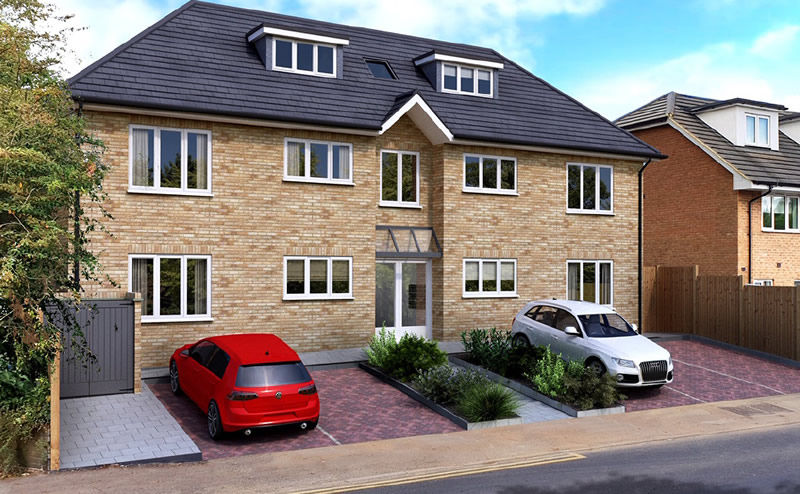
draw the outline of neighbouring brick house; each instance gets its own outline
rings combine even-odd
[[[800,113],[789,112],[781,105],[743,99],[716,100],[678,94],[671,92],[658,98],[638,109],[619,118],[615,123],[665,153],[669,158],[648,166],[643,173],[643,197],[644,260],[647,265],[698,265],[700,273],[715,275],[743,275],[746,283],[786,285],[800,284],[800,228],[798,217],[800,193]]]
[[[141,366],[164,366],[174,348],[204,336],[233,332],[274,332],[299,351],[363,346],[380,325],[439,339],[455,340],[465,328],[496,326],[506,329],[524,300],[548,297],[577,297],[613,305],[632,319],[637,308],[637,172],[646,160],[662,154],[492,50],[195,1],[191,1],[69,80],[74,98],[107,148],[105,159],[112,167],[104,184],[113,237],[93,238],[107,274],[132,291],[142,293]]]

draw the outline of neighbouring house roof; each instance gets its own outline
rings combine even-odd
[[[443,123],[448,138],[615,154],[647,158],[664,158],[658,151],[493,50],[483,48],[208,3],[192,0],[70,79],[73,96],[79,102],[191,112],[380,131],[395,111],[416,94]],[[350,41],[343,49],[343,77],[327,78],[267,70],[253,45],[247,41],[247,35],[266,25],[295,31],[318,32]],[[429,54],[453,54],[463,58],[501,62],[504,67],[498,71],[498,98],[489,98],[438,92],[413,60]],[[364,59],[388,60],[399,79],[393,80],[373,77]]]
[[[767,185],[800,186],[800,145],[788,137],[779,129],[779,150],[749,146],[736,146],[707,124],[696,115],[697,109],[704,109],[730,104],[731,100],[720,101],[707,98],[679,94],[673,92],[661,96],[641,107],[615,120],[616,124],[622,128],[631,131],[654,126],[676,124],[696,138],[720,158],[738,171],[745,178],[756,184]],[[770,104],[772,108],[779,111],[786,107]],[[736,99],[745,104],[753,104],[752,100],[744,100]],[[797,118],[800,114],[793,114],[786,112],[792,118]],[[785,122],[783,115],[779,121]]]

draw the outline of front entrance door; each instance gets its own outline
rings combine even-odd
[[[431,339],[432,287],[431,280],[432,266],[429,260],[415,261],[405,261],[381,261],[376,264],[376,303],[375,310],[376,318],[375,323],[377,332],[384,324],[388,330],[393,330],[398,340],[407,332]]]

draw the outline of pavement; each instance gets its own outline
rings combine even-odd
[[[800,425],[800,394],[788,394],[725,402],[708,403],[570,420],[560,420],[474,431],[427,435],[286,452],[259,454],[194,463],[145,465],[62,472],[0,481],[0,492],[28,493],[53,493],[112,492],[135,489],[139,492],[277,492],[341,492],[413,481],[564,461],[579,461],[585,452],[664,441],[707,437],[723,434]]]

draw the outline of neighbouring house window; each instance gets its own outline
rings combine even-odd
[[[464,259],[463,270],[464,286],[463,297],[493,297],[516,296],[516,260],[512,259]]]
[[[753,285],[760,286],[773,286],[773,280],[771,279],[761,279],[759,280],[753,280]]]
[[[567,164],[567,208],[568,212],[603,214],[610,214],[613,209],[613,170],[611,166],[580,164]]]
[[[443,64],[442,77],[442,91],[488,97],[492,97],[493,91],[493,71],[490,70],[447,63]]]
[[[284,300],[290,300],[337,299],[352,298],[352,257],[322,257],[288,256],[284,258]]]
[[[388,61],[382,60],[365,60],[366,63],[370,71],[375,78],[386,79],[398,79],[395,73],[392,69]]]
[[[517,188],[517,163],[515,158],[492,156],[469,155],[464,154],[464,178],[463,191],[468,192],[503,194],[516,194]]]
[[[776,232],[800,232],[800,227],[798,217],[798,205],[800,198],[796,197],[771,195],[762,198],[762,230]]]
[[[606,305],[613,304],[613,263],[609,261],[575,261],[567,261],[567,299],[572,300],[591,302]]]
[[[381,151],[381,195],[380,204],[386,206],[410,207],[419,206],[419,153],[409,152]]]
[[[315,141],[287,138],[285,142],[285,167],[284,180],[338,184],[352,184],[352,145],[346,143]]]
[[[142,297],[142,321],[175,321],[199,319],[207,319],[211,317],[211,257],[195,255],[130,255],[129,260],[129,289],[133,292],[139,292]]]
[[[746,114],[746,144],[766,147],[770,145],[769,140],[769,116]]]
[[[207,131],[138,126],[134,125],[130,127],[129,155],[130,159],[129,188],[130,192],[144,192],[190,194],[207,194],[211,192],[211,132]]]
[[[273,42],[273,66],[274,70],[302,73],[326,77],[336,77],[336,47],[331,45],[275,38]]]

